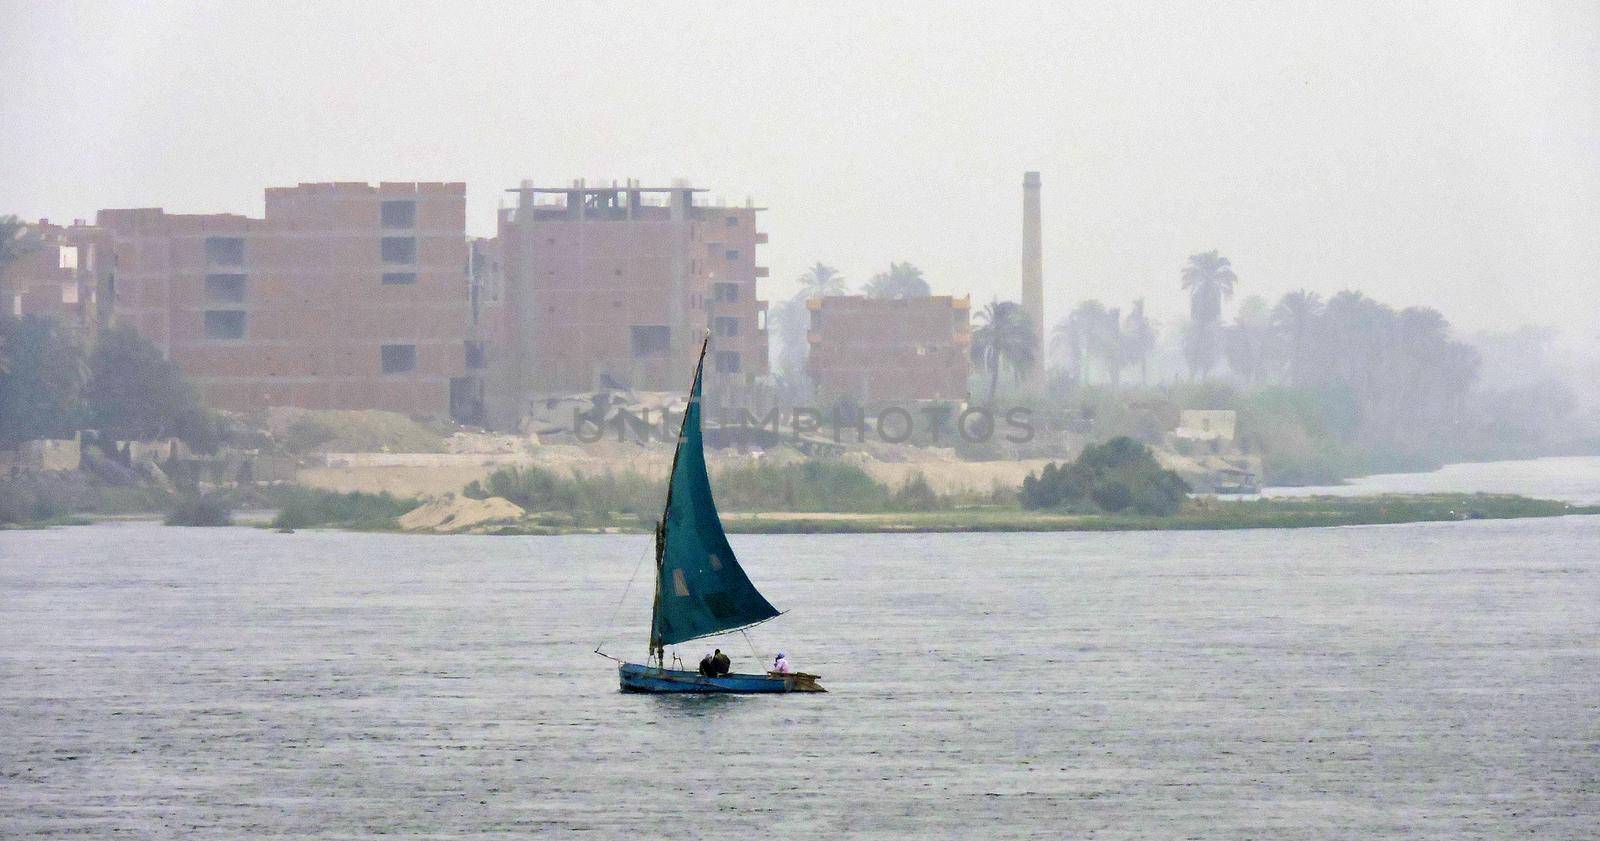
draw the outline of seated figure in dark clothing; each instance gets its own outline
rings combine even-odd
[[[712,654],[706,654],[699,663],[698,671],[701,676],[713,676],[716,674],[715,669],[715,661]]]
[[[730,657],[717,648],[712,657],[712,671],[715,676],[725,676],[730,673],[731,665]]]

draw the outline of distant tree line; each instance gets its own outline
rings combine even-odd
[[[0,447],[12,447],[30,439],[71,437],[78,429],[95,429],[108,440],[145,440],[178,437],[201,453],[214,451],[222,435],[217,419],[201,403],[174,363],[164,358],[156,347],[130,328],[119,326],[101,331],[89,345],[73,327],[46,317],[0,317]]]

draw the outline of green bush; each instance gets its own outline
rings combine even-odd
[[[912,476],[895,492],[856,466],[839,461],[811,460],[780,465],[769,463],[743,464],[722,469],[712,479],[715,501],[722,511],[845,512],[932,510],[948,506],[951,500],[937,493],[920,474]],[[586,521],[604,521],[613,514],[633,515],[648,523],[658,517],[665,502],[666,482],[633,473],[565,476],[539,467],[501,468],[484,480],[467,485],[462,494],[471,498],[503,497],[531,512],[563,512],[573,514]]]
[[[713,480],[714,491],[719,509],[731,511],[854,512],[889,510],[892,495],[887,487],[856,466],[839,461],[809,460],[780,465],[759,463],[729,467],[719,472]]]
[[[232,524],[230,503],[220,494],[211,493],[186,497],[180,500],[175,508],[166,516],[165,523],[170,526],[209,527],[228,526]]]
[[[1026,477],[1018,494],[1019,503],[1026,509],[1083,510],[1089,506],[1108,513],[1118,513],[1131,509],[1140,514],[1151,516],[1169,516],[1178,512],[1189,489],[1177,474],[1160,466],[1147,446],[1123,435],[1103,444],[1086,447],[1075,462],[1066,465],[1048,464],[1039,475]]]
[[[417,499],[395,497],[386,492],[378,494],[355,492],[344,493],[294,486],[272,488],[268,493],[269,500],[278,506],[279,512],[272,523],[273,528],[296,529],[323,526],[372,527],[383,526],[421,504]]]
[[[894,493],[890,506],[897,511],[932,511],[948,507],[948,501],[934,490],[923,474],[919,472],[911,475],[905,481]]]
[[[481,483],[475,482],[467,487],[465,495],[473,498],[502,497],[530,512],[564,512],[582,516],[585,521],[606,522],[614,512],[649,519],[658,516],[664,503],[665,483],[630,471],[619,474],[608,473],[592,476],[579,474],[569,477],[538,467],[512,467],[498,470]]]

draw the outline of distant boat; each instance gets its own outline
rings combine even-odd
[[[1220,495],[1250,495],[1260,493],[1260,488],[1254,473],[1243,469],[1229,467],[1216,470],[1218,477],[1214,483],[1213,492]]]
[[[655,534],[656,582],[647,660],[643,665],[617,660],[621,691],[649,693],[759,693],[822,692],[817,675],[798,673],[733,674],[706,677],[697,671],[666,667],[666,647],[721,633],[745,629],[780,615],[753,585],[738,562],[728,542],[713,501],[703,449],[701,412],[702,374],[710,336],[708,331],[697,363],[670,476],[665,510]]]

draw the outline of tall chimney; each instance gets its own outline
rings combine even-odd
[[[1022,304],[1033,331],[1035,372],[1044,370],[1044,297],[1043,293],[1040,194],[1041,181],[1038,171],[1029,171],[1024,174],[1023,197]]]

